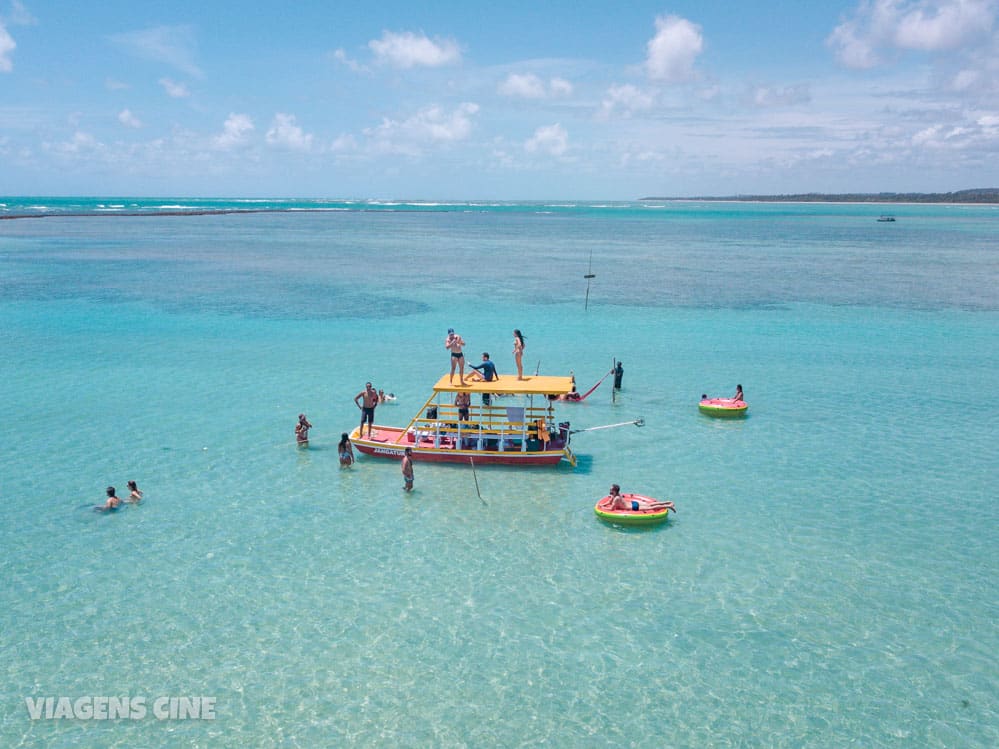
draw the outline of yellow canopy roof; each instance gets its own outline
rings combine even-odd
[[[434,392],[456,392],[509,394],[522,395],[560,395],[570,393],[573,388],[573,378],[566,376],[546,376],[528,375],[522,380],[518,380],[515,374],[498,374],[499,379],[488,382],[473,380],[465,373],[466,388],[458,385],[459,375],[455,373],[453,384],[448,374],[443,375],[434,387]]]

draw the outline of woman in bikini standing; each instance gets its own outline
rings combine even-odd
[[[348,433],[342,433],[338,448],[339,461],[341,466],[347,467],[353,464],[354,460],[352,447]]]
[[[513,352],[517,369],[517,380],[524,380],[522,365],[522,357],[525,344],[524,343],[524,338],[519,329],[515,329],[513,332],[514,336],[514,345]]]

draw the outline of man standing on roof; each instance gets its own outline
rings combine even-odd
[[[500,380],[494,363],[490,360],[488,352],[482,353],[482,363],[479,365],[470,365],[470,368],[477,371],[469,374],[472,379],[489,382]]]
[[[452,384],[456,366],[459,368],[459,378],[461,386],[465,386],[464,377],[464,357],[462,349],[465,343],[461,336],[455,333],[453,328],[449,328],[447,337],[445,342],[445,346],[451,353],[450,380]]]

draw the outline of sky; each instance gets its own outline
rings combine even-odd
[[[655,196],[868,192],[936,192],[999,185],[999,0],[899,0],[602,2],[553,0],[430,3],[300,0],[282,6],[218,0],[156,2],[0,0],[0,195],[255,197],[458,200],[626,200]]]

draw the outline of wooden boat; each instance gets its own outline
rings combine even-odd
[[[717,417],[737,417],[745,415],[749,405],[745,401],[726,398],[702,399],[699,404],[699,410],[706,415]]]
[[[638,510],[609,510],[612,501],[611,496],[607,495],[597,502],[594,508],[595,514],[604,521],[625,525],[651,525],[663,522],[667,519],[669,510],[665,508],[659,509],[653,509],[644,507]],[[636,500],[643,504],[657,501],[652,498],[640,494],[624,493],[622,497],[627,500]]]
[[[433,387],[433,393],[405,427],[374,425],[370,437],[362,437],[356,426],[349,437],[354,446],[365,455],[400,460],[406,447],[412,448],[415,459],[420,462],[442,462],[480,465],[551,466],[565,460],[575,467],[576,459],[569,446],[570,436],[569,421],[556,423],[555,409],[558,397],[572,391],[572,377],[530,376],[520,381],[513,375],[504,375],[490,382],[466,380],[464,388],[451,381],[446,373]],[[471,395],[467,418],[462,419],[454,402],[456,395],[463,392]],[[502,398],[501,405],[495,396],[518,396],[514,398]]]

